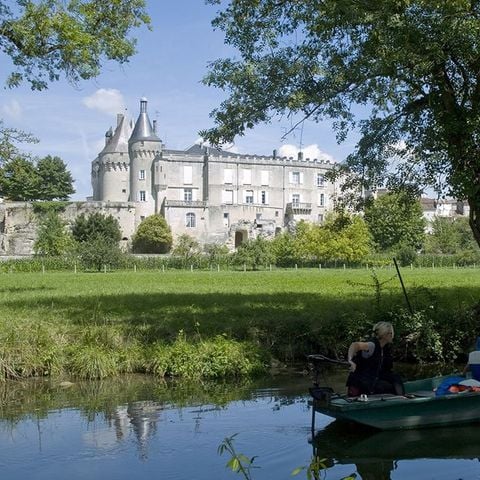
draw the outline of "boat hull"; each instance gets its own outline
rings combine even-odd
[[[382,430],[409,429],[456,425],[480,421],[480,392],[464,392],[450,395],[436,396],[433,390],[441,381],[443,377],[437,378],[408,383],[406,385],[407,396],[379,395],[368,396],[363,402],[361,398],[350,398],[343,396],[333,396],[322,399],[313,399],[313,407],[315,411],[340,420],[352,421]]]

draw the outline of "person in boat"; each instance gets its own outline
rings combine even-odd
[[[468,362],[463,370],[463,374],[466,374],[467,371],[471,371],[473,379],[480,381],[480,337],[477,337],[476,342],[475,350],[469,353]]]
[[[350,346],[348,352],[348,361],[350,365],[350,371],[346,384],[348,388],[348,396],[358,396],[364,394],[383,394],[387,393],[391,394],[400,395],[404,394],[403,382],[400,376],[392,371],[393,365],[393,361],[391,344],[394,337],[394,330],[392,324],[388,322],[379,322],[373,326],[373,338],[369,341],[361,342],[353,342]]]

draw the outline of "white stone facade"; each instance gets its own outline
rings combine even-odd
[[[322,222],[327,211],[332,209],[335,196],[335,185],[325,180],[324,175],[333,165],[329,163],[312,159],[240,155],[216,149],[195,145],[184,151],[165,149],[151,124],[147,112],[147,101],[143,98],[140,103],[140,114],[134,126],[122,115],[118,115],[116,129],[107,131],[105,148],[92,163],[92,174],[93,200],[108,203],[129,202],[135,205],[134,224],[136,228],[143,219],[154,213],[160,213],[164,215],[175,236],[185,233],[194,237],[204,244],[216,242],[236,246],[246,239],[259,234],[272,236],[298,220],[302,219],[317,223]]]

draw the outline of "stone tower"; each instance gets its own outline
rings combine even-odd
[[[103,149],[92,163],[92,176],[93,200],[100,200],[108,202],[126,202],[129,197],[129,191],[130,183],[129,172],[130,162],[128,148],[128,141],[132,132],[132,126],[123,114],[117,114],[117,125],[114,132],[110,129],[106,132],[105,139],[105,145]]]
[[[130,167],[130,189],[129,201],[136,202],[136,212],[135,223],[136,227],[145,218],[155,213],[154,182],[154,161],[156,157],[161,155],[162,147],[161,141],[153,129],[147,113],[147,102],[146,98],[142,98],[140,102],[140,113],[128,143],[129,147]]]

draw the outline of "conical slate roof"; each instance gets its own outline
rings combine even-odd
[[[117,153],[119,152],[128,153],[128,140],[130,137],[132,129],[128,121],[123,114],[119,114],[117,118],[117,126],[114,133],[111,138],[105,146],[101,152],[100,155],[108,153]]]
[[[142,140],[147,141],[160,141],[160,139],[155,133],[150,122],[147,112],[147,98],[142,98],[140,102],[140,113],[129,141],[130,143]]]

